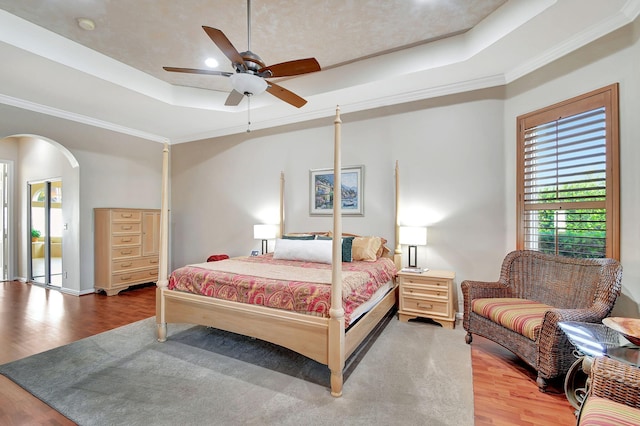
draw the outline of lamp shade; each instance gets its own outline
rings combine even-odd
[[[399,243],[402,244],[414,246],[427,244],[427,227],[417,227],[401,226],[399,229]]]
[[[277,231],[278,227],[277,225],[261,224],[255,224],[254,227],[254,239],[265,240],[271,239],[275,239],[277,235]]]
[[[235,91],[245,95],[257,95],[262,93],[266,90],[268,85],[266,81],[262,78],[252,74],[246,73],[237,73],[230,76],[230,80],[233,87]]]

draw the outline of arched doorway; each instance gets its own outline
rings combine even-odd
[[[13,180],[12,190],[14,194],[8,201],[8,214],[14,218],[10,222],[7,245],[8,257],[8,269],[15,271],[9,278],[27,281],[33,278],[36,283],[43,285],[51,285],[71,293],[76,293],[79,288],[79,201],[79,165],[73,154],[60,143],[39,135],[21,134],[0,139],[0,160],[10,161],[14,164],[13,173],[9,180]],[[44,211],[52,212],[55,223],[51,223],[51,215],[45,220]],[[32,235],[32,228],[40,234],[34,241]],[[45,264],[48,270],[47,279],[43,279]],[[63,184],[65,200],[63,204],[61,197]],[[33,259],[38,259],[38,267],[33,263]],[[49,263],[45,263],[46,255],[50,258]],[[57,259],[50,263],[52,257]]]

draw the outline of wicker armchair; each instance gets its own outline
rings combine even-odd
[[[597,357],[592,364],[589,377],[590,383],[588,394],[581,408],[578,418],[578,426],[611,424],[640,424],[640,368],[626,364],[616,360],[605,357]]]
[[[472,343],[472,334],[478,334],[503,346],[518,356],[537,371],[537,383],[540,391],[545,392],[548,380],[565,374],[575,360],[572,345],[557,324],[562,321],[599,322],[609,314],[621,290],[622,266],[614,259],[577,259],[545,254],[533,251],[515,251],[508,254],[503,262],[499,280],[495,282],[463,281],[461,285],[464,299],[463,327],[467,331],[466,342]],[[510,312],[488,315],[483,311],[478,314],[480,303],[490,304],[509,303]]]

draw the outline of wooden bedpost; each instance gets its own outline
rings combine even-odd
[[[156,334],[158,341],[162,342],[166,341],[167,331],[167,327],[165,318],[163,293],[168,285],[168,216],[169,212],[168,207],[168,194],[169,196],[168,183],[169,167],[168,160],[169,152],[168,143],[165,143],[163,150],[162,181],[161,198],[160,227],[160,242],[159,265],[158,277],[156,293],[156,326],[157,324]]]
[[[279,215],[280,225],[277,237],[280,238],[285,234],[284,210],[284,196],[285,182],[284,173],[285,172],[281,171],[280,176],[280,204],[279,209],[280,207]]]
[[[345,326],[344,311],[342,299],[342,234],[341,211],[341,130],[340,110],[339,105],[336,109],[334,149],[334,174],[333,197],[333,229],[332,252],[332,279],[331,302],[329,325],[329,348],[328,366],[331,372],[331,396],[338,397],[342,396],[343,378],[343,371],[345,363]]]
[[[402,253],[401,246],[399,240],[399,231],[400,227],[399,218],[399,201],[400,197],[399,186],[399,167],[398,162],[396,159],[395,172],[395,238],[396,246],[394,254],[394,262],[397,269],[400,270],[402,266]]]

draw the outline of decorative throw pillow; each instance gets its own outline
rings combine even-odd
[[[379,258],[386,254],[384,253],[389,251],[390,250],[386,247],[387,241],[385,238],[380,237],[381,239],[381,244],[376,254],[376,257]]]
[[[311,234],[284,234],[281,239],[301,240],[313,240],[315,239],[315,235]]]
[[[355,237],[342,237],[342,262],[352,262],[353,259],[352,254],[352,247],[353,241]],[[332,237],[318,236],[317,240],[332,240]]]
[[[377,253],[381,246],[382,242],[380,237],[372,237],[355,237],[353,241],[352,248],[352,255],[354,261],[377,261]]]
[[[331,241],[313,240],[278,239],[277,239],[274,251],[273,258],[276,259],[291,260],[332,264],[332,248]]]

